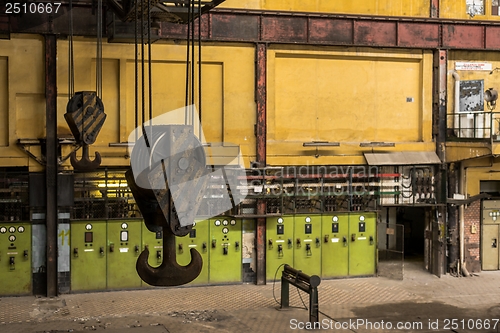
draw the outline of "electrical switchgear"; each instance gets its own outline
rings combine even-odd
[[[482,202],[482,220],[483,224],[481,228],[482,235],[481,240],[481,256],[482,270],[500,270],[500,246],[499,242],[500,238],[500,201],[496,200],[486,200]]]
[[[210,236],[209,253],[209,283],[240,282],[242,279],[242,252],[241,248],[242,236],[242,224],[241,220],[227,217],[209,219]]]
[[[371,212],[364,213],[353,213],[349,214],[349,235],[348,239],[349,243],[349,276],[355,276],[374,275],[376,271],[376,214]]]
[[[141,253],[147,247],[149,251],[149,256],[148,261],[149,265],[153,267],[158,267],[162,263],[163,249],[163,236],[162,231],[151,232],[147,227],[145,223],[141,222],[142,226],[142,244]],[[148,286],[150,285],[141,280],[142,286]],[[134,265],[134,271],[136,266]]]
[[[31,225],[27,223],[11,223],[0,222],[0,296],[9,295],[24,295],[32,293],[31,251],[32,247],[31,232]]]
[[[136,262],[141,250],[141,224],[144,224],[139,220],[108,220],[107,225],[107,289],[137,288],[141,286],[141,280],[136,271]]]
[[[283,264],[293,265],[293,257],[294,245],[293,236],[294,216],[283,216],[281,217],[277,217],[267,218],[266,223],[266,279],[269,280],[280,279],[283,268],[282,266],[278,272],[277,269]]]
[[[73,221],[70,228],[71,246],[71,291],[78,291],[102,290],[106,289],[106,258],[107,254],[106,245],[107,241],[106,234],[106,221]]]
[[[321,253],[322,263],[321,271],[324,278],[341,277],[349,276],[349,244],[348,240],[349,234],[349,216],[346,212],[333,215],[326,215],[322,216],[322,249]]]
[[[294,220],[294,236],[293,243],[294,251],[293,255],[294,259],[293,268],[303,271],[306,275],[321,275],[321,215],[295,215]]]
[[[203,261],[202,269],[198,277],[189,284],[208,284],[209,278],[209,226],[209,221],[203,220],[205,221],[196,221],[192,229],[189,234],[183,237],[176,237],[176,247],[177,255],[176,253],[177,263],[182,266],[186,266],[190,263],[191,259],[190,249],[193,248],[199,252]]]

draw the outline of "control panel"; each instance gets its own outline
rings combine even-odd
[[[32,293],[31,251],[32,247],[31,232],[31,224],[27,223],[8,223],[0,222],[0,295],[24,295]]]
[[[191,259],[190,249],[196,249],[201,255],[203,262],[202,270],[197,278],[189,284],[208,284],[209,280],[209,220],[202,220],[200,221],[195,221],[192,229],[189,234],[183,237],[176,237],[176,249],[177,253],[176,256],[178,264],[182,266],[186,266],[190,263]]]
[[[137,288],[141,286],[141,280],[136,270],[136,262],[141,250],[141,224],[143,224],[141,220],[107,220],[107,289]]]
[[[106,279],[107,275],[106,268],[107,246],[106,245],[106,221],[72,221],[70,225],[71,251],[70,255],[71,271],[71,291],[84,291],[101,290],[106,289]]]
[[[294,260],[293,268],[301,270],[308,275],[321,275],[321,223],[322,219],[321,215],[295,215],[294,220],[294,256],[293,254]]]
[[[293,240],[294,216],[283,216],[281,217],[277,217],[267,218],[266,223],[266,279],[269,280],[280,279],[283,267],[279,267],[283,264],[293,265],[293,260],[294,242]]]
[[[376,272],[376,213],[370,212],[366,212],[364,213],[351,213],[349,217],[349,276],[374,275]]]
[[[348,213],[340,213],[332,215],[322,215],[322,256],[322,277],[326,278],[341,277],[348,276],[349,246],[348,238],[349,236],[349,217]]]
[[[209,246],[210,250],[209,261],[209,283],[240,282],[242,279],[242,252],[241,248],[242,236],[242,221],[229,217],[214,218],[209,220],[210,236],[210,242]]]

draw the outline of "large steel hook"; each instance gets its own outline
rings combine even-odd
[[[170,228],[165,221],[163,229],[163,260],[159,267],[153,267],[148,264],[149,250],[146,246],[144,251],[138,257],[136,265],[136,269],[142,280],[151,285],[158,286],[176,286],[185,284],[192,281],[200,274],[203,263],[200,253],[194,248],[190,248],[191,258],[191,262],[186,266],[179,265],[176,260],[175,236]],[[158,214],[157,218],[164,218],[163,214]]]
[[[70,155],[70,160],[71,164],[75,170],[84,171],[90,172],[96,170],[101,164],[101,156],[99,152],[95,152],[95,159],[91,161],[89,154],[89,149],[87,144],[83,144],[82,149],[82,157],[79,161],[76,156],[76,151]]]

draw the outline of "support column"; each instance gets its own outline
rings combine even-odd
[[[55,35],[45,35],[45,86],[46,108],[46,189],[47,193],[46,212],[47,250],[47,297],[52,297],[57,296],[57,217],[57,171],[58,166],[57,155],[57,93],[56,70],[57,40]]]
[[[440,276],[445,272],[446,260],[446,254],[444,241],[445,237],[447,209],[446,207],[447,195],[447,186],[448,182],[447,175],[446,152],[446,144],[447,96],[447,50],[436,50],[434,53],[433,80],[434,84],[433,93],[433,136],[436,142],[436,152],[441,161],[436,177],[436,193],[437,203],[441,205],[437,207],[437,218],[433,220],[430,237],[432,246],[430,268],[431,273]],[[437,3],[435,8],[439,8],[439,1],[432,0],[431,4]]]
[[[259,167],[264,168],[266,165],[266,156],[267,112],[267,98],[266,94],[267,88],[267,44],[256,44],[256,97],[257,114],[256,133],[256,161]],[[255,239],[256,261],[256,284],[261,285],[266,284],[266,221],[265,217],[258,217],[256,223],[256,235]],[[257,200],[257,216],[263,216],[266,214],[266,202],[263,200]]]

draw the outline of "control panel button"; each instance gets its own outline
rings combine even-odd
[[[0,227],[0,233],[2,233],[2,234],[7,232],[7,228],[5,227]]]
[[[308,223],[312,222],[311,221],[311,219],[309,216],[305,218],[305,222]]]
[[[9,228],[9,232],[11,233],[15,233],[16,229],[16,228],[12,226],[10,227]]]
[[[25,230],[26,229],[22,226],[20,226],[19,225],[18,230],[19,233],[23,233]]]
[[[226,226],[230,223],[226,220],[223,220],[222,224],[225,226]]]
[[[217,220],[214,222],[215,226],[220,226],[221,225],[221,221],[219,220]]]
[[[222,230],[223,233],[226,234],[228,233],[229,229],[226,227],[225,226]]]
[[[277,222],[280,224],[284,223],[283,222],[283,218],[279,217],[281,218],[278,218]]]
[[[332,219],[333,222],[337,222],[338,220],[338,216],[333,216]]]
[[[364,221],[365,219],[365,217],[363,216],[361,216],[359,217],[360,221]]]
[[[236,220],[232,219],[230,222],[230,223],[232,226],[236,225]]]
[[[128,228],[128,224],[124,222],[123,224],[122,222],[121,228],[123,229],[127,229]]]
[[[9,241],[12,242],[14,242],[16,240],[16,236],[14,235],[10,235],[9,237]]]
[[[92,224],[87,224],[85,227],[86,230],[92,230]]]

